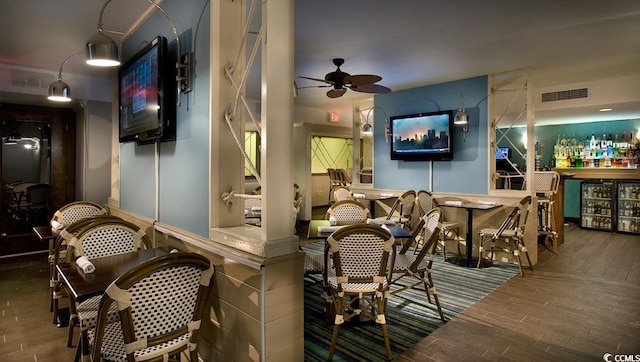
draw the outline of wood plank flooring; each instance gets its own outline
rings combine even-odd
[[[604,354],[640,354],[640,236],[584,230],[570,224],[565,230],[565,243],[561,245],[559,255],[555,255],[545,249],[540,249],[539,262],[533,271],[525,270],[525,277],[514,277],[485,298],[451,320],[396,360],[403,361],[601,361]],[[0,260],[0,361],[72,361],[76,349],[66,347],[66,328],[57,328],[51,321],[47,283],[48,267],[45,253]]]
[[[561,246],[558,256],[545,249],[540,249],[539,262],[533,271],[525,270],[525,277],[514,277],[485,298],[447,323],[401,356],[399,361],[602,361],[605,353],[640,355],[640,236],[583,230],[569,224],[565,229],[565,243]]]

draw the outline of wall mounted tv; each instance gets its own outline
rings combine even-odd
[[[396,116],[390,117],[391,151],[391,160],[418,161],[441,160],[453,160],[453,141],[451,136],[453,132],[453,110],[442,111]]]
[[[119,88],[119,142],[126,142],[135,141],[141,144],[155,142],[156,140],[165,141],[175,140],[176,134],[176,78],[174,57],[170,56],[166,38],[160,36],[155,38],[120,67],[118,72]]]

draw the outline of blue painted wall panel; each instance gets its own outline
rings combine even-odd
[[[175,23],[180,35],[181,53],[192,52],[193,59],[192,92],[182,96],[182,104],[177,110],[177,140],[173,142],[164,142],[160,144],[159,161],[159,205],[158,220],[202,236],[208,236],[209,160],[209,28],[209,2],[204,0],[190,1],[188,6],[177,0],[165,0],[162,6]],[[123,209],[155,219],[155,164],[154,145],[137,146],[133,143],[121,144],[120,202]],[[162,14],[156,11],[136,32],[123,43],[122,59],[126,61],[149,41],[158,35],[162,35],[175,44],[175,37],[167,20]]]
[[[374,187],[384,189],[429,189],[429,161],[398,161],[390,159],[390,145],[384,138],[385,114],[389,117],[399,115],[452,109],[457,112],[460,102],[460,93],[464,95],[465,110],[470,117],[470,131],[463,140],[462,127],[456,126],[454,132],[454,156],[452,161],[433,161],[433,192],[488,194],[487,172],[488,148],[487,105],[488,77],[483,76],[446,83],[393,92],[374,96],[375,106],[382,108],[383,112],[379,109],[375,109],[374,136]]]

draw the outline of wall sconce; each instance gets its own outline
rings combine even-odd
[[[95,34],[87,40],[85,53],[87,57],[86,63],[93,66],[111,67],[120,65],[117,43],[111,38],[103,33],[103,25],[102,21],[104,10],[112,0],[106,0],[102,6],[99,14],[97,34]],[[176,27],[174,22],[162,7],[151,0],[146,0],[161,12],[169,22],[176,39],[177,58],[176,67],[178,70],[176,78],[177,83],[178,101],[180,105],[180,94],[191,92],[190,81],[190,70],[189,53],[181,54],[180,41]]]
[[[463,93],[461,93],[460,98],[460,103],[458,112],[455,114],[454,119],[454,124],[457,125],[461,125],[464,127],[462,128],[463,134],[463,140],[466,141],[466,135],[469,131],[469,118],[464,109]]]
[[[364,121],[361,125],[361,129],[364,134],[373,134],[373,125],[369,121],[371,113],[375,109],[381,110],[384,115],[385,121],[385,140],[388,144],[390,138],[389,125],[389,119],[385,111],[381,107],[377,107],[373,107],[368,109],[366,116],[361,112],[359,112]]]
[[[58,75],[57,80],[51,83],[48,88],[48,99],[52,101],[61,102],[68,102],[72,100],[70,96],[70,89],[69,85],[62,80],[62,73],[63,67],[72,57],[85,53],[80,52],[68,56],[63,62],[60,67]]]

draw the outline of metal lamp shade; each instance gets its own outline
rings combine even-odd
[[[365,123],[362,127],[363,134],[364,133],[371,133],[373,132],[373,128],[371,124],[367,123]]]
[[[86,44],[86,54],[87,58],[86,63],[93,66],[111,67],[120,65],[118,54],[118,47],[116,42],[108,36],[98,32],[89,38]]]
[[[59,79],[58,81],[53,82],[49,85],[48,92],[48,99],[52,101],[61,102],[68,102],[72,100],[70,97],[70,88],[68,84]]]

